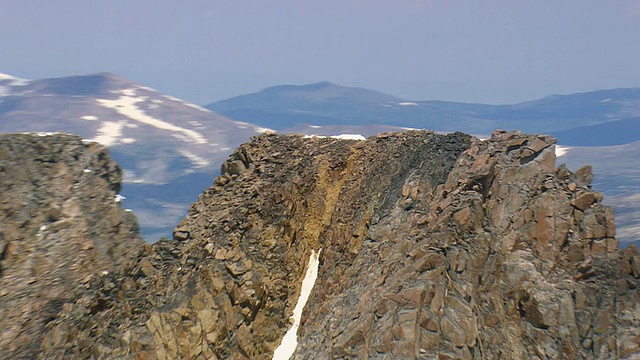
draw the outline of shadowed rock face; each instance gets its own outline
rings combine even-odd
[[[461,134],[439,135],[428,132],[385,133],[362,142],[265,134],[238,148],[222,167],[223,173],[200,197],[174,232],[174,239],[142,247],[123,270],[96,277],[88,289],[47,324],[40,357],[168,359],[173,358],[270,358],[287,330],[311,252],[322,249],[318,277],[302,316],[295,358],[442,358],[625,358],[640,351],[639,287],[640,255],[636,247],[618,251],[611,209],[600,204],[602,196],[589,188],[591,177],[588,167],[574,174],[563,167],[555,168],[554,140],[547,136],[497,132],[486,142]]]
[[[69,310],[98,274],[120,270],[124,263],[134,255],[142,244],[135,217],[121,208],[115,197],[120,187],[121,169],[112,161],[104,147],[95,143],[84,145],[79,137],[67,135],[42,136],[13,134],[0,136],[0,359],[34,358],[41,352],[40,343],[46,325],[59,314]]]

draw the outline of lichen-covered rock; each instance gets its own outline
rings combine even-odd
[[[123,210],[115,200],[120,187],[121,170],[110,158],[105,148],[97,143],[84,144],[79,137],[59,134],[48,136],[29,134],[5,134],[0,136],[0,359],[35,358],[43,349],[39,346],[47,324],[58,315],[72,310],[75,301],[95,278],[109,272],[119,271],[126,261],[139,251],[142,245],[134,216]]]

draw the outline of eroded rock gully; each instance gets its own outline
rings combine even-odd
[[[486,142],[459,133],[446,135],[418,131],[380,135],[362,142],[265,134],[240,147],[223,166],[223,173],[203,194],[174,232],[175,239],[137,248],[123,269],[97,277],[84,292],[47,323],[40,349],[42,358],[124,358],[147,359],[199,358],[269,359],[287,329],[311,251],[322,249],[318,278],[303,314],[294,359],[359,358],[487,359],[604,358],[629,358],[640,353],[640,311],[638,293],[640,254],[636,247],[618,250],[611,208],[600,205],[601,195],[590,189],[591,174],[588,167],[573,173],[555,163],[554,140],[547,136],[497,132]]]

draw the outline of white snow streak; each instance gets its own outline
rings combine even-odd
[[[190,152],[187,150],[181,149],[177,151],[179,151],[181,155],[182,155],[188,159],[198,168],[209,166],[209,161]]]
[[[209,113],[213,112],[211,111],[198,105],[191,103],[188,102],[170,95],[162,95],[164,98],[173,101],[178,102],[182,104],[193,108],[203,112]]]
[[[242,129],[246,129],[250,127],[250,124],[245,122],[235,121],[234,120],[234,124],[239,128]]]
[[[560,157],[566,155],[570,149],[572,149],[571,147],[565,146],[556,145],[555,153],[556,157]]]
[[[294,352],[297,346],[297,331],[299,327],[302,313],[318,275],[319,257],[322,249],[320,249],[317,254],[313,250],[310,256],[305,277],[302,283],[300,296],[299,297],[292,316],[293,324],[283,338],[279,346],[275,351],[272,360],[288,360]]]
[[[122,95],[131,97],[136,96],[136,92],[135,89],[124,89],[119,92],[122,94]]]
[[[256,126],[252,128],[254,129],[253,130],[258,133],[272,132],[276,132],[273,129],[267,128]]]
[[[339,135],[331,136],[331,138],[349,140],[365,140],[367,139],[363,136],[358,134],[341,134]]]
[[[94,141],[99,143],[105,146],[109,146],[114,145],[122,134],[122,129],[124,126],[124,122],[118,122],[104,121],[101,126],[98,130],[98,136],[92,139],[89,139],[89,141]]]
[[[211,113],[212,111],[203,107],[202,107],[198,105],[183,101],[181,101],[184,105],[188,106],[203,112]]]
[[[318,135],[305,135],[304,138],[325,138],[329,137],[334,139],[351,140],[365,140],[367,139],[363,136],[359,134],[341,134],[339,135],[328,136]]]
[[[201,134],[192,130],[183,128],[167,122],[152,117],[146,114],[143,110],[136,106],[137,103],[144,101],[145,99],[124,95],[115,100],[101,99],[96,99],[99,105],[108,108],[116,110],[118,113],[138,122],[155,127],[162,130],[166,130],[183,134],[187,138],[189,142],[193,142],[197,144],[206,144],[207,142],[205,137]],[[122,90],[123,94],[126,90]]]
[[[146,86],[139,86],[139,90],[140,89],[152,92],[157,92],[156,90],[150,87]]]
[[[82,120],[93,121],[98,120],[98,117],[97,116],[89,115],[85,115],[87,116],[82,116],[81,118]]]
[[[418,104],[414,102],[401,102],[397,104],[400,106],[418,106]]]
[[[24,86],[29,84],[30,80],[20,78],[9,75],[4,73],[0,73],[0,80],[9,80],[11,86]]]

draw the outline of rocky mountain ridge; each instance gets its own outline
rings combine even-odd
[[[143,245],[136,220],[133,214],[122,209],[118,201],[123,171],[109,156],[107,150],[99,144],[82,142],[80,137],[60,134],[49,136],[18,134],[1,134],[0,140],[0,357],[6,359],[34,358],[38,353],[46,324],[70,306],[96,278],[108,273],[122,271],[126,262],[137,255]]]
[[[636,219],[640,219],[640,206],[637,199],[640,195],[640,177],[633,170],[640,167],[634,152],[622,151],[624,147],[637,147],[640,142],[640,88],[611,89],[563,95],[555,95],[515,104],[497,105],[409,99],[404,99],[366,89],[349,87],[325,82],[321,83],[295,86],[275,86],[252,94],[242,95],[210,104],[205,107],[242,121],[256,122],[283,132],[330,134],[345,132],[371,136],[383,131],[402,131],[409,128],[445,131],[462,131],[486,137],[496,128],[519,130],[534,133],[549,133],[558,139],[568,155],[566,162],[574,170],[586,164],[591,164],[599,182],[600,189],[606,196],[606,203],[615,209],[616,222],[621,230],[619,237],[622,248],[634,242],[640,244],[640,233]],[[612,160],[624,166],[610,167]]]
[[[442,135],[424,131],[384,134],[361,141],[264,134],[239,147],[222,166],[222,173],[202,195],[174,231],[174,238],[149,245],[134,245],[120,269],[97,276],[47,322],[42,339],[29,344],[43,358],[126,358],[135,359],[207,358],[270,359],[287,330],[312,253],[320,253],[317,279],[301,317],[293,359],[358,358],[480,359],[489,358],[524,359],[629,358],[640,354],[640,251],[634,246],[619,251],[611,208],[601,205],[602,195],[591,189],[592,175],[588,166],[573,173],[555,162],[555,140],[549,136],[497,131],[485,142],[461,133]]]

